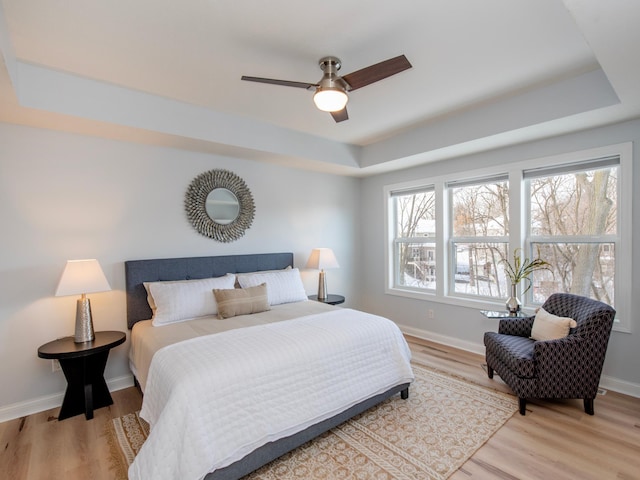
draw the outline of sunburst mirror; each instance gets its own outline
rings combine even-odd
[[[192,181],[187,190],[185,200],[185,205],[188,219],[196,230],[201,234],[221,242],[231,242],[241,238],[252,223],[255,211],[254,201],[251,192],[243,180],[231,171],[215,169],[200,174]]]

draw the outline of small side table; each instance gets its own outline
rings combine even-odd
[[[328,304],[332,305],[336,305],[341,304],[345,302],[345,297],[341,295],[333,294],[328,294],[326,299],[320,300],[317,295],[314,295],[308,296],[309,300],[317,301]]]
[[[114,404],[104,378],[104,372],[110,349],[124,343],[126,336],[125,332],[115,331],[95,332],[95,338],[92,342],[75,343],[73,336],[66,337],[44,344],[38,348],[38,357],[46,359],[55,359],[59,361],[67,382],[64,398],[58,417],[59,421],[79,414],[84,413],[87,420],[92,419],[94,409]]]

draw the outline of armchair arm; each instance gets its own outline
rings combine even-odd
[[[530,337],[533,323],[535,316],[529,316],[531,317],[519,318],[502,318],[499,323],[499,328],[498,333],[502,334],[526,337]]]
[[[587,339],[580,335],[570,335],[560,339],[545,341],[537,341],[534,345],[534,361],[536,366],[540,395],[561,398],[595,398],[604,361],[597,361],[593,351],[589,348]]]
[[[581,345],[584,341],[583,337],[579,335],[571,335],[558,339],[534,342],[534,360],[540,363],[545,362],[549,362],[554,365],[563,362],[563,359],[575,359],[582,358],[585,353]],[[558,368],[553,369],[557,371]]]

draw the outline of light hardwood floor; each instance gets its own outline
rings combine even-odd
[[[640,399],[610,392],[595,399],[595,416],[586,415],[579,400],[529,402],[526,416],[515,415],[452,476],[452,480],[531,479],[640,479]],[[110,469],[110,450],[104,433],[106,424],[110,419],[140,409],[141,396],[134,387],[112,393],[114,405],[96,410],[94,419],[86,421],[82,415],[58,422],[56,416],[58,408],[0,424],[0,479],[14,480],[89,479],[113,479],[113,473]],[[475,383],[506,392],[511,391],[497,376],[490,381],[482,367],[484,357],[437,344],[408,338],[415,362],[466,378]]]

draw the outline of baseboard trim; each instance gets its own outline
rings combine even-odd
[[[424,330],[402,325],[398,325],[403,333],[420,339],[431,341],[463,350],[482,355],[485,353],[484,345],[466,341],[460,339],[455,337],[451,337]]]
[[[40,397],[30,400],[0,407],[0,422],[4,422],[61,406],[64,396],[64,392]],[[122,376],[106,380],[107,386],[111,392],[127,388],[134,385],[132,374]]]
[[[444,345],[482,355],[486,352],[483,344],[465,341],[459,339],[420,329],[403,325],[399,325],[402,332],[408,335],[421,339],[435,342]],[[640,384],[630,382],[606,375],[602,375],[600,383],[600,387],[608,390],[613,391],[634,397],[640,398]]]
[[[640,385],[622,380],[614,377],[603,375],[601,378],[600,387],[608,390],[613,391],[635,397],[640,399]]]

